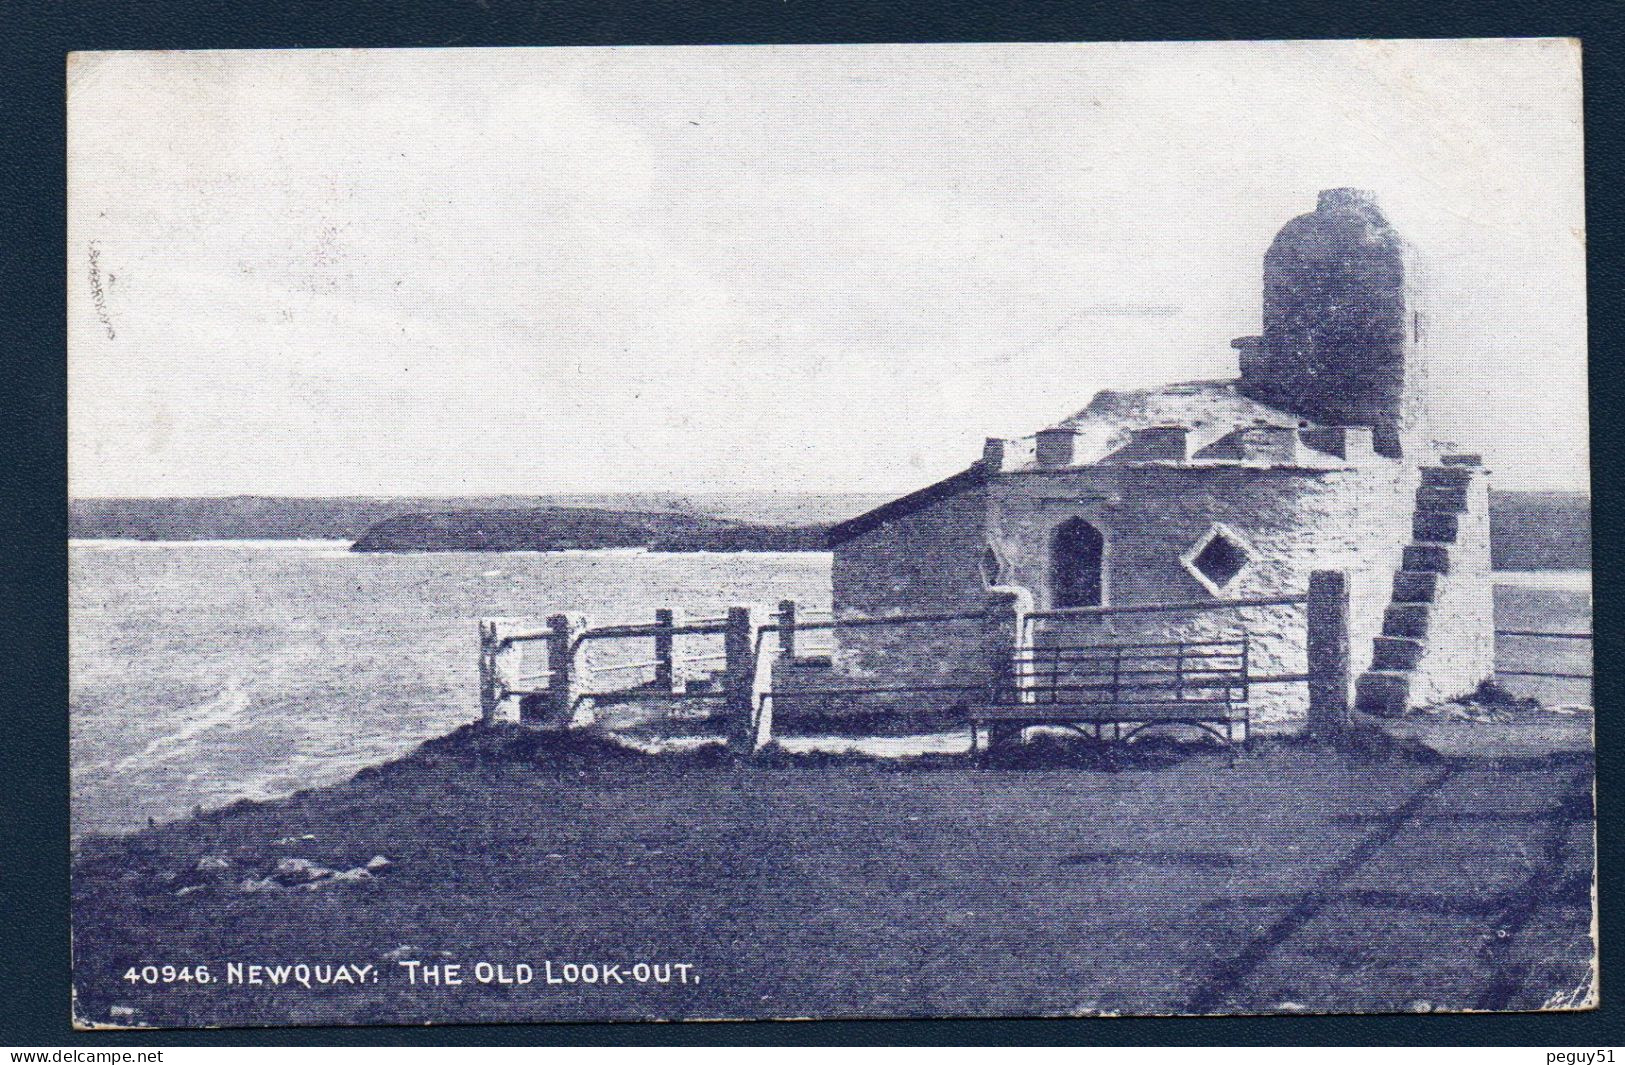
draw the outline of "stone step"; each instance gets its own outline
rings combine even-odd
[[[1418,543],[1455,543],[1458,533],[1458,520],[1456,514],[1419,511],[1413,515],[1413,537]]]
[[[1441,456],[1440,461],[1441,465],[1461,467],[1477,467],[1482,466],[1482,455],[1475,453],[1460,453]]]
[[[1447,545],[1439,544],[1425,544],[1413,543],[1404,548],[1402,568],[1406,570],[1446,573],[1450,572],[1450,551]]]
[[[1437,589],[1439,574],[1432,572],[1401,570],[1395,574],[1393,603],[1433,603]]]
[[[1428,634],[1431,605],[1426,603],[1397,603],[1386,607],[1382,635],[1415,638],[1425,638]]]
[[[1416,490],[1415,498],[1417,512],[1446,513],[1461,513],[1467,511],[1467,486],[1436,486],[1422,485]]]
[[[1381,716],[1402,716],[1408,705],[1411,677],[1407,671],[1370,670],[1362,674],[1356,683],[1355,709],[1361,712]]]
[[[1374,648],[1372,669],[1383,671],[1413,671],[1420,663],[1426,644],[1418,639],[1406,637],[1378,636],[1374,640]]]
[[[1421,484],[1425,486],[1463,486],[1470,483],[1476,471],[1472,468],[1460,466],[1432,466],[1421,468]]]

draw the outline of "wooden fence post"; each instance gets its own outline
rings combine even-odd
[[[757,648],[754,658],[751,680],[751,704],[753,712],[752,754],[759,751],[773,743],[773,724],[774,706],[771,698],[772,692],[773,656],[760,653],[762,648]]]
[[[502,718],[505,705],[511,693],[520,686],[521,645],[509,639],[513,634],[525,627],[513,619],[501,618],[485,618],[479,620],[480,642],[479,675],[481,722],[491,724]]]
[[[778,631],[779,657],[783,659],[793,661],[797,652],[796,648],[797,602],[792,599],[780,600],[777,619]]]
[[[576,644],[588,625],[581,614],[567,613],[550,616],[548,620],[549,635],[548,642],[549,681],[546,700],[537,705],[522,706],[522,719],[528,716],[527,723],[553,730],[567,729],[574,717],[579,697],[587,690],[590,678],[585,652],[577,649]],[[523,714],[528,708],[530,715]]]
[[[677,609],[657,609],[655,613],[655,624],[661,628],[654,636],[655,660],[654,688],[675,694],[683,691],[684,677],[677,655],[677,638],[670,630],[684,623],[682,611]]]
[[[763,697],[771,689],[771,660],[760,653],[757,643],[752,609],[747,606],[729,607],[724,638],[725,651],[724,688],[725,711],[729,747],[743,753],[753,753],[771,742],[772,727],[771,706]]]
[[[726,727],[729,747],[748,750],[751,739],[753,709],[749,704],[751,693],[752,620],[750,607],[737,606],[728,608],[724,638],[725,665],[723,680]]]
[[[497,684],[496,656],[498,644],[497,623],[491,619],[480,619],[479,624],[480,650],[479,657],[480,709],[482,723],[488,725],[494,723],[501,696]]]
[[[984,665],[994,685],[1013,691],[1015,702],[1031,701],[1030,666],[1024,659],[1032,647],[1028,614],[1033,610],[1033,597],[1027,589],[1014,586],[998,586],[988,589],[982,630]],[[1018,725],[996,725],[989,728],[989,748],[1019,742],[1023,729]]]
[[[1350,659],[1348,574],[1342,571],[1318,570],[1310,575],[1307,603],[1307,665],[1310,706],[1307,724],[1310,734],[1318,738],[1336,740],[1349,726]]]

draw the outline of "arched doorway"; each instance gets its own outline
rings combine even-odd
[[[1103,604],[1103,566],[1104,540],[1099,530],[1083,519],[1073,518],[1059,526],[1053,535],[1051,553],[1051,602],[1053,608],[1098,606]]]

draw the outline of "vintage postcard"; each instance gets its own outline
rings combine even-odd
[[[68,57],[73,1021],[88,1028],[536,1021],[1576,1010],[1596,1005],[1589,473],[1580,45],[1571,39],[992,45],[93,52]]]

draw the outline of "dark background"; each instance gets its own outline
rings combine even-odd
[[[1366,2],[1181,3],[1159,0],[1071,3],[1022,2],[861,4],[834,0],[713,1],[696,3],[468,0],[404,3],[286,0],[274,4],[193,0],[0,0],[5,49],[0,68],[0,204],[0,301],[7,323],[0,428],[0,537],[9,571],[0,608],[0,724],[0,938],[0,1044],[105,1047],[245,1044],[802,1044],[1467,1044],[1591,1048],[1624,1042],[1615,962],[1622,909],[1610,906],[1619,867],[1621,813],[1611,772],[1621,761],[1613,709],[1622,705],[1620,675],[1611,667],[1622,616],[1610,597],[1619,567],[1610,546],[1620,542],[1619,495],[1613,485],[1621,316],[1621,76],[1625,5],[1601,2]],[[1237,39],[1578,36],[1584,47],[1593,449],[1597,661],[1599,833],[1604,1008],[1586,1014],[775,1023],[359,1028],[74,1034],[69,1027],[66,596],[64,98],[65,55],[71,50],[118,49]]]

